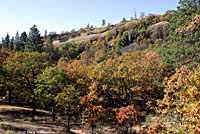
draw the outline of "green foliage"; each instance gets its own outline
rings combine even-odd
[[[13,50],[14,48],[14,37],[12,37],[10,41],[9,48],[9,49]]]
[[[7,34],[5,38],[5,39],[6,40],[2,39],[2,47],[5,48],[9,48],[10,42],[10,37],[8,33]]]
[[[109,31],[106,35],[106,40],[107,42],[111,40],[112,38],[112,33],[110,32]]]
[[[58,48],[53,46],[53,39],[51,38],[54,38],[50,35],[49,34],[46,38],[46,42],[43,47],[43,51],[44,51],[49,54],[50,59],[53,63],[58,61],[61,56],[61,54],[60,54],[58,49],[60,48]]]
[[[38,99],[46,100],[44,101],[40,101],[43,102],[47,102],[53,100],[51,99],[55,100],[55,98],[60,91],[64,88],[67,82],[67,76],[64,72],[63,70],[59,69],[56,67],[48,67],[39,75],[38,75],[36,80],[35,81],[36,85],[36,89],[34,90],[35,94],[40,98]]]
[[[125,32],[124,32],[122,36],[120,36],[116,39],[115,40],[113,43],[116,48],[119,49],[129,45],[130,43],[128,35],[128,31],[127,31]]]
[[[43,69],[44,69],[48,66],[49,66],[48,60],[48,56],[46,53],[32,52],[23,52],[25,53],[16,52],[13,57],[9,58],[7,62],[7,69],[13,76],[15,78],[13,82],[15,86],[19,88],[15,89],[19,91],[17,95],[23,98],[25,98],[26,102],[30,102],[29,103],[32,107],[33,111],[32,112],[32,117],[34,121],[34,118],[36,110],[36,97],[34,92],[36,85],[35,81],[37,77],[37,75],[41,73]]]
[[[181,5],[178,8],[178,10],[173,12],[169,20],[170,24],[170,40],[175,41],[179,41],[185,38],[189,38],[189,35],[185,36],[187,37],[181,38],[177,38],[176,29],[182,26],[184,26],[188,24],[194,17],[196,15],[200,13],[200,9],[199,6],[200,8],[199,1],[197,0],[180,0],[179,4]]]
[[[70,59],[74,59],[79,58],[80,54],[84,51],[84,45],[80,43],[67,43],[64,45],[60,48],[59,47],[59,52],[61,55]]]
[[[104,18],[102,21],[102,26],[105,26],[106,24],[106,20]]]
[[[39,53],[42,49],[42,43],[40,35],[40,31],[38,30],[36,25],[33,25],[30,29],[29,35],[28,36],[27,41],[25,45],[25,51],[30,52],[38,51]]]
[[[184,65],[185,65],[192,68],[196,67],[199,64],[200,60],[200,49],[199,44],[192,45],[190,44],[184,44],[186,45],[178,44],[173,44],[175,45],[171,45],[160,47],[159,49],[160,55],[161,53],[162,58],[168,69],[172,69],[179,68]]]
[[[24,51],[25,47],[25,43],[26,45],[28,38],[27,40],[27,36],[26,32],[21,33],[20,38],[17,31],[16,35],[15,40],[14,50],[19,51]]]
[[[24,33],[21,33],[20,39],[25,45],[25,43],[27,40],[27,36],[26,32],[22,32]]]
[[[56,99],[57,105],[59,107],[62,109],[64,109],[66,111],[74,112],[78,107],[78,106],[80,99],[80,95],[77,89],[74,88],[74,86],[70,85],[66,86],[62,91],[63,92],[58,93],[58,94],[55,99]]]
[[[163,67],[158,54],[153,52],[146,53],[142,52],[130,52],[123,55],[113,60],[108,60],[97,65],[92,68],[88,75],[92,82],[89,88],[89,92],[88,96],[96,96],[96,100],[92,104],[97,106],[101,105],[105,108],[114,108],[120,106],[134,105],[139,107],[143,110],[143,106],[150,109],[155,103],[156,98],[159,98],[162,93],[159,88],[159,82],[162,78],[162,73]],[[144,106],[140,105],[140,101],[142,101]],[[159,91],[159,95],[157,94]],[[119,100],[123,100],[122,102]]]
[[[22,50],[20,47],[20,37],[18,32],[17,32],[15,37],[14,44],[14,51],[18,51]]]
[[[96,122],[112,121],[126,127],[127,131],[131,127],[140,123],[141,119],[148,114],[154,115],[156,111],[161,112],[157,116],[161,119],[157,122],[157,126],[150,125],[154,116],[147,120],[148,124],[147,133],[159,133],[162,127],[169,125],[170,127],[166,128],[166,133],[171,131],[179,133],[183,133],[187,130],[192,134],[199,126],[199,108],[200,104],[199,95],[200,80],[198,66],[200,62],[200,48],[199,39],[200,31],[197,27],[192,33],[190,24],[195,24],[193,17],[197,18],[200,11],[200,5],[199,0],[180,0],[180,7],[175,11],[169,11],[162,15],[151,15],[143,17],[139,20],[128,21],[124,18],[122,22],[118,25],[110,25],[106,27],[106,23],[104,19],[102,23],[101,34],[89,35],[94,38],[89,38],[87,43],[72,42],[68,42],[62,45],[54,45],[53,42],[59,38],[61,42],[80,35],[87,36],[87,32],[93,29],[88,23],[87,29],[82,29],[78,32],[74,31],[68,32],[58,35],[47,36],[47,31],[45,31],[45,37],[40,37],[40,32],[35,24],[31,29],[28,36],[25,31],[21,35],[17,32],[15,38],[11,38],[8,34],[2,41],[3,48],[0,51],[0,83],[1,93],[8,98],[13,97],[15,101],[26,102],[33,108],[33,112],[38,108],[48,110],[52,112],[52,119],[55,120],[56,112],[67,115],[68,119],[67,129],[69,132],[70,118],[83,111],[88,114],[88,118],[87,122],[94,128]],[[151,45],[153,47],[147,50],[142,50]],[[6,49],[12,49],[8,53]],[[186,65],[189,69],[182,67]],[[191,32],[189,35],[186,31]],[[170,77],[165,79],[164,76]],[[181,29],[187,27],[182,31]],[[174,122],[167,122],[170,120]]]
[[[70,132],[70,117],[74,115],[74,113],[80,112],[79,111],[78,106],[79,106],[80,98],[78,90],[77,90],[73,87],[75,86],[69,85],[67,86],[57,95],[55,99],[56,99],[57,106],[61,109],[62,109],[61,111],[67,114],[68,118],[67,131]]]

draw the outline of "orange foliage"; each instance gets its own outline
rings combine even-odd
[[[127,126],[129,125],[130,127],[137,124],[139,119],[139,114],[133,106],[126,106],[128,107],[123,107],[119,108],[119,109],[116,113],[116,118],[117,122],[121,125],[125,125]]]

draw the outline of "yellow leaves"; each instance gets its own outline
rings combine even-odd
[[[166,85],[166,89],[163,91],[165,92],[164,99],[160,101],[158,101],[158,105],[160,106],[158,111],[160,111],[164,114],[167,114],[172,113],[173,115],[177,115],[181,114],[182,115],[180,119],[182,123],[181,128],[182,126],[182,130],[190,129],[190,132],[194,132],[195,128],[197,131],[197,125],[200,121],[200,93],[199,89],[200,85],[199,78],[200,80],[200,68],[199,68],[195,71],[194,72],[184,67],[183,67],[179,69],[177,69],[175,74],[169,78],[165,80]]]
[[[139,86],[135,86],[131,88],[131,91],[139,91],[143,88]]]
[[[189,91],[187,91],[189,96],[187,96],[187,97],[191,96],[189,97],[194,98],[198,95],[199,95],[199,92],[196,86],[192,86],[194,87],[191,87],[187,90]]]
[[[95,92],[97,89],[97,84],[99,83],[95,82],[92,82],[90,88],[89,86],[90,92],[90,93],[94,94],[92,93]]]

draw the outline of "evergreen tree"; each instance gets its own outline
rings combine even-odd
[[[179,7],[180,9],[184,9],[188,11],[197,10],[197,8],[199,12],[200,2],[200,0],[180,0],[179,3],[180,6]]]
[[[28,38],[27,40],[28,36],[27,38],[27,34],[28,33],[25,32],[21,33],[20,38],[20,50],[24,51],[25,47],[25,43],[26,45]]]
[[[134,19],[138,20],[137,19],[137,13],[135,9],[134,10]]]
[[[13,36],[10,41],[9,47],[12,51],[14,48],[14,42],[15,40]]]
[[[3,36],[2,38],[2,44],[6,43],[5,42],[5,40]]]
[[[54,52],[53,51],[53,47],[52,38],[50,35],[48,35],[46,40],[46,44],[44,48],[45,52],[50,53]]]
[[[90,24],[88,24],[86,28],[86,29],[90,29]]]
[[[47,30],[45,30],[45,34],[44,37],[47,38]]]
[[[102,26],[105,26],[106,24],[106,22],[104,18],[102,21]]]
[[[10,43],[10,37],[8,33],[7,34],[5,38],[5,43],[4,44],[5,48],[8,48]]]
[[[40,31],[38,30],[36,25],[32,25],[34,26],[30,28],[30,30],[29,34],[28,39],[25,45],[25,51],[32,52],[37,51],[41,51],[42,47],[42,43],[40,35]]]
[[[19,41],[20,39],[18,31],[17,32],[15,37],[15,41]]]
[[[20,37],[18,31],[17,31],[14,42],[14,49],[15,51],[19,51],[22,50],[22,46],[21,48],[22,42],[21,44]]]
[[[60,55],[58,51],[58,48],[54,48],[52,41],[52,36],[50,35],[48,35],[46,41],[46,43],[44,47],[44,51],[49,54],[49,55],[51,62],[53,62],[57,61],[60,57]]]
[[[90,29],[93,30],[94,28],[93,24],[92,26],[91,24]]]
[[[20,40],[25,44],[27,41],[27,34],[28,33],[24,32],[22,34],[21,32]]]
[[[140,17],[140,19],[144,18],[145,14],[144,12],[141,12]]]
[[[124,16],[121,22],[126,22],[126,18]]]

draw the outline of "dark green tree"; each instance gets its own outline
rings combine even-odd
[[[27,34],[28,33],[24,32],[22,34],[21,32],[20,40],[25,44],[27,41]]]
[[[3,48],[9,48],[10,41],[10,37],[8,33],[7,34],[5,38],[5,40],[3,40]]]
[[[1,47],[3,47],[4,49],[5,45],[5,40],[3,36],[2,38],[2,43]]]
[[[190,10],[193,9],[191,10],[197,9],[200,5],[200,1],[198,0],[180,0],[179,3],[180,7],[178,8]]]
[[[44,38],[47,38],[47,30],[45,30]]]
[[[70,124],[71,118],[74,114],[77,110],[78,112],[78,107],[80,100],[80,94],[78,90],[72,85],[67,85],[56,97],[55,99],[57,104],[60,108],[66,112],[67,118],[67,125],[66,129],[67,131],[65,132],[69,133],[70,131]]]
[[[18,31],[17,32],[15,36],[14,45],[14,50],[17,51],[18,51],[22,50],[22,46],[21,48],[22,43],[20,39],[20,37]]]
[[[10,37],[8,33],[7,34],[5,38],[5,42],[8,46],[10,42]]]
[[[90,29],[90,24],[88,24],[86,28],[86,29]]]
[[[40,52],[42,49],[42,42],[40,34],[40,31],[38,30],[36,25],[33,25],[30,29],[30,30],[27,41],[25,45],[25,51],[31,52],[38,51]]]
[[[25,90],[20,93],[26,92],[25,96],[21,96],[28,99],[27,100],[30,104],[32,108],[32,119],[34,120],[35,118],[37,102],[35,93],[34,91],[36,87],[36,83],[35,80],[37,79],[37,75],[41,73],[43,69],[45,69],[48,65],[49,67],[48,56],[46,53],[31,52],[22,52],[24,53],[16,52],[14,56],[7,61],[7,68],[15,77],[18,81],[14,83],[20,83],[21,88],[20,89],[20,90],[23,89]]]
[[[46,44],[44,46],[44,51],[48,53],[51,61],[53,63],[57,61],[60,57],[59,53],[58,52],[58,48],[54,48],[52,41],[52,36],[50,35],[48,35],[46,40]]]
[[[14,48],[14,41],[15,41],[14,37],[12,37],[9,44],[9,47],[12,51]]]
[[[125,17],[124,16],[121,22],[126,22],[127,21]]]
[[[59,69],[56,67],[48,67],[37,77],[36,82],[37,83],[36,86],[35,92],[40,100],[43,100],[40,102],[45,102],[50,104],[52,115],[52,120],[55,121],[56,117],[56,103],[55,99],[59,92],[60,93],[65,86],[67,81],[67,76],[64,72],[63,70]]]
[[[21,45],[20,43],[20,48],[23,52],[25,48],[25,46],[26,42],[27,44],[28,37],[26,32],[22,32],[24,33],[21,33],[20,37],[20,41]]]
[[[105,26],[106,24],[106,20],[104,18],[102,21],[102,26]]]

